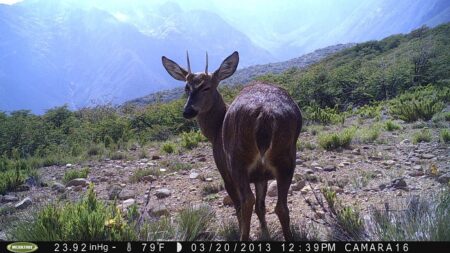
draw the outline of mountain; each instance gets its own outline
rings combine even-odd
[[[316,50],[311,53],[285,61],[266,64],[255,65],[239,69],[229,78],[223,81],[222,84],[234,85],[237,84],[247,84],[259,76],[270,74],[279,74],[291,68],[303,69],[329,56],[355,45],[354,43],[349,43],[347,44],[342,44],[331,46]],[[128,101],[123,104],[128,105],[143,106],[159,102],[168,102],[179,98],[183,95],[184,91],[183,87],[179,87],[173,89],[161,91],[154,93]]]
[[[96,7],[74,4],[70,1],[44,0],[32,0],[18,3],[14,5],[0,5],[0,110],[11,111],[21,109],[30,109],[36,113],[41,113],[52,107],[67,103],[73,109],[93,104],[110,102],[117,103],[152,92],[173,87],[176,84],[161,66],[161,56],[165,55],[185,65],[185,50],[189,49],[193,70],[200,71],[205,67],[205,50],[209,51],[211,68],[217,67],[219,61],[237,49],[245,55],[241,64],[248,65],[273,59],[268,52],[256,46],[243,34],[228,24],[216,14],[205,11],[182,11],[176,4],[168,3],[160,5],[158,10],[149,13],[148,18],[158,12],[160,22],[153,27],[159,32],[153,33],[132,22],[124,22],[120,15]]]

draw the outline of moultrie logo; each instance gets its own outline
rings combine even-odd
[[[7,250],[11,252],[18,253],[27,253],[36,251],[38,248],[38,246],[36,244],[28,242],[15,242],[8,245],[7,246]]]

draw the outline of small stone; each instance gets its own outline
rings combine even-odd
[[[196,172],[191,172],[189,176],[190,179],[197,179],[198,178],[200,174]]]
[[[83,186],[79,185],[75,186],[74,186],[73,190],[77,192],[81,191],[83,188]]]
[[[234,206],[234,204],[230,196],[228,195],[224,197],[223,200],[223,205],[226,206]]]
[[[119,196],[118,196],[120,200],[124,200],[134,198],[135,196],[135,192],[131,190],[125,189],[123,189],[119,194]]]
[[[149,204],[148,211],[150,215],[156,217],[165,216],[169,216],[170,214],[169,209],[163,204],[159,204],[157,205],[153,204]]]
[[[305,173],[310,175],[315,173],[314,172],[314,171],[310,169],[306,169],[305,172]]]
[[[424,159],[431,159],[435,157],[435,155],[431,154],[421,154],[421,158]]]
[[[381,190],[383,190],[387,187],[386,184],[382,183],[377,187]]]
[[[51,189],[53,190],[61,193],[65,191],[65,186],[63,184],[56,182],[52,185],[52,188]]]
[[[301,159],[296,159],[296,165],[301,165],[303,162]]]
[[[291,189],[294,191],[298,191],[302,189],[304,186],[305,188],[306,182],[306,180],[298,180],[297,182],[291,185]]]
[[[405,189],[407,188],[407,184],[403,178],[397,178],[399,179],[394,179],[392,182],[391,187],[393,187],[397,189]]]
[[[66,165],[67,168],[71,168],[73,165],[69,163],[67,164]]]
[[[336,167],[333,165],[328,165],[324,167],[324,171],[331,172],[332,171],[336,171]]]
[[[148,182],[152,182],[156,180],[155,176],[151,175],[147,175],[145,176],[144,176],[140,179],[143,181]]]
[[[354,149],[353,149],[351,153],[355,155],[360,155],[361,153],[360,149],[358,148]]]
[[[412,142],[408,139],[405,139],[401,141],[400,144],[401,145],[407,145],[411,143]]]
[[[160,168],[159,171],[162,172],[166,172],[168,170],[164,168]]]
[[[424,172],[422,171],[415,171],[408,174],[408,175],[412,177],[414,177],[423,176],[424,174]]]
[[[439,182],[444,184],[448,184],[448,183],[450,180],[450,172],[447,173],[442,175],[436,180]]]
[[[388,161],[384,161],[383,164],[383,165],[390,166],[394,165],[395,163],[395,161],[391,160],[386,160]]]
[[[320,164],[314,161],[315,162],[312,162],[310,166],[314,168],[315,167],[321,166],[320,165]]]
[[[205,157],[201,157],[196,160],[200,162],[205,162],[207,159]]]
[[[157,160],[161,159],[161,157],[157,155],[152,155],[152,159],[151,157],[152,160]]]
[[[300,194],[306,194],[311,191],[312,191],[312,188],[308,185],[302,188],[300,192],[302,193]]]
[[[315,218],[317,219],[321,219],[325,218],[325,213],[323,211],[319,210],[315,212]]]
[[[169,197],[171,195],[171,191],[169,189],[165,188],[163,188],[156,190],[155,195],[155,196],[160,199],[163,198]]]
[[[213,180],[213,178],[209,177],[205,178],[205,181],[208,182],[212,182]]]
[[[267,194],[270,197],[276,197],[278,193],[277,190],[277,183],[275,180],[271,182],[268,187]]]
[[[74,179],[70,181],[66,184],[66,187],[75,186],[81,185],[82,186],[87,186],[89,185],[89,181],[87,179],[83,178],[77,178],[75,179]]]
[[[422,170],[422,166],[420,165],[416,165],[412,167],[414,168],[412,169],[417,170]]]
[[[17,192],[29,191],[30,190],[30,186],[26,184],[22,184],[22,185],[17,186],[15,189],[16,193]]]
[[[363,146],[362,148],[367,150],[371,148],[368,146]]]
[[[3,195],[5,196],[0,196],[0,201],[1,203],[14,202],[18,201],[20,199],[16,196],[12,195]]]
[[[27,197],[25,198],[21,201],[15,205],[15,208],[20,210],[23,209],[27,208],[28,206],[32,205],[32,201],[30,197]]]
[[[132,205],[135,204],[136,200],[135,202],[135,199],[131,198],[130,199],[124,200],[122,203],[121,207],[124,209],[126,209]]]

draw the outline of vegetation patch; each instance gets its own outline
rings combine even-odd
[[[340,148],[349,148],[355,132],[356,131],[352,128],[348,129],[346,129],[339,132],[333,133],[328,133],[320,134],[318,137],[318,145],[327,150],[334,150]]]
[[[141,168],[134,171],[133,175],[130,176],[129,180],[131,183],[135,183],[140,181],[146,176],[154,176],[156,177],[160,175],[161,174],[160,170],[159,170],[155,168]]]
[[[446,143],[450,143],[450,129],[442,129],[440,132],[440,136],[441,142]]]
[[[431,130],[427,129],[423,129],[414,133],[412,139],[414,144],[416,144],[422,142],[430,142],[432,139],[432,135]]]
[[[76,169],[72,169],[68,170],[64,173],[63,180],[64,183],[66,183],[74,179],[79,178],[87,178],[88,175],[90,171],[91,170],[87,167],[80,170]]]
[[[401,129],[401,126],[395,122],[390,120],[387,120],[384,125],[384,127],[386,130],[391,132],[397,130]]]

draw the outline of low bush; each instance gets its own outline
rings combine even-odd
[[[161,151],[168,154],[174,153],[176,149],[175,146],[175,144],[171,142],[166,142],[161,145]]]
[[[384,127],[386,130],[391,132],[397,130],[401,129],[401,126],[393,121],[389,120],[388,119],[385,123]]]
[[[74,179],[79,178],[87,178],[88,175],[90,171],[90,169],[86,167],[80,170],[76,169],[72,169],[65,171],[63,178],[63,182],[66,183]]]
[[[442,129],[440,132],[440,136],[441,142],[446,143],[450,143],[450,129]]]
[[[432,134],[430,130],[428,129],[423,129],[414,133],[412,139],[414,144],[416,144],[422,142],[430,142],[432,138]]]
[[[328,133],[320,134],[318,137],[318,145],[327,150],[332,150],[340,148],[349,148],[355,132],[355,130],[351,128],[350,129],[346,129],[340,132],[334,133]]]

